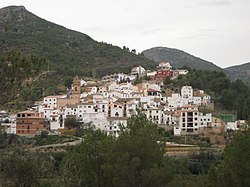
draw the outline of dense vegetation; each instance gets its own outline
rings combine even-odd
[[[102,42],[97,42],[85,34],[70,30],[42,19],[29,12],[23,7],[17,7],[13,6],[0,9],[0,42],[2,43],[0,46],[0,51],[5,53],[13,49],[21,51],[21,53],[28,54],[40,55],[46,58],[49,63],[50,69],[55,71],[62,75],[73,76],[77,75],[82,76],[87,76],[100,77],[107,74],[116,72],[129,72],[135,65],[141,65],[146,68],[155,68],[156,63],[145,58],[144,56],[135,54],[135,50],[130,51],[127,47],[122,48]]]
[[[128,122],[128,128],[123,129],[119,137],[115,138],[106,135],[99,131],[89,132],[84,135],[84,141],[80,144],[74,147],[65,149],[65,152],[52,152],[48,153],[30,152],[27,148],[23,147],[25,143],[19,144],[12,141],[7,147],[1,147],[0,151],[1,155],[0,160],[0,182],[5,186],[16,186],[20,187],[29,186],[112,186],[185,186],[249,186],[249,159],[250,155],[249,148],[250,131],[242,132],[237,133],[231,143],[226,149],[224,157],[216,156],[212,153],[208,152],[202,152],[199,154],[192,154],[188,158],[164,156],[164,143],[165,137],[153,122],[148,120],[144,114],[139,113],[139,115],[131,117]],[[0,131],[0,146],[10,136]]]
[[[51,71],[47,71],[47,62],[45,58],[35,55],[26,55],[22,54],[18,51],[13,50],[8,53],[0,55],[0,87],[2,91],[0,94],[0,108],[12,110],[18,110],[27,108],[29,106],[33,105],[35,101],[47,95],[52,94],[57,94],[65,91],[64,84],[64,78],[55,72]]]
[[[189,70],[188,74],[184,76],[179,76],[177,79],[173,80],[166,79],[164,82],[166,86],[173,89],[180,88],[185,85],[191,85],[193,88],[206,90],[205,91],[211,95],[216,107],[216,112],[224,112],[233,113],[237,114],[238,119],[245,119],[247,120],[250,116],[250,88],[246,85],[240,80],[231,81],[223,72],[212,71],[202,70]]]
[[[29,83],[29,79],[34,77],[41,72],[42,67],[45,63],[45,59],[44,58],[40,58],[36,56],[22,56],[20,53],[16,52],[12,52],[0,58],[0,87],[2,91],[0,94],[0,105],[10,102],[16,99],[17,99],[17,95],[20,94],[20,98],[24,100],[31,100],[35,101],[34,98],[35,100],[40,93],[41,95],[39,87],[38,89],[37,87],[37,92],[31,92],[29,87],[27,86]]]
[[[226,72],[230,72],[228,73],[227,74],[234,79],[239,79],[243,80],[250,88],[250,62],[240,65],[230,67],[226,68],[225,67]]]

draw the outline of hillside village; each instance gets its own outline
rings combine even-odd
[[[213,117],[211,113],[202,113],[199,107],[204,107],[212,109],[214,105],[210,95],[206,94],[203,90],[195,90],[189,85],[183,86],[179,92],[170,92],[166,93],[162,88],[163,82],[167,77],[174,79],[181,75],[186,75],[189,70],[173,70],[169,62],[161,62],[157,67],[156,72],[149,72],[140,66],[132,69],[130,75],[120,73],[104,76],[101,81],[85,81],[76,76],[73,81],[71,89],[64,95],[55,95],[44,97],[42,101],[38,101],[34,107],[16,114],[9,115],[4,111],[1,112],[0,117],[1,125],[5,128],[7,132],[30,137],[41,134],[42,131],[48,131],[59,134],[72,127],[68,122],[70,118],[82,127],[91,124],[95,129],[99,129],[109,135],[118,136],[121,125],[126,127],[128,118],[137,113],[139,108],[147,117],[163,128],[173,131],[175,136],[186,135],[193,135],[204,134],[208,127],[212,128],[225,130],[229,129],[234,130],[238,130],[247,126],[246,121],[242,120],[238,121],[232,121],[226,125],[223,121],[217,118]],[[149,77],[149,81],[143,81],[135,85],[133,83],[141,77]]]
[[[118,3],[80,2],[67,2],[49,6],[53,15],[60,15],[60,8],[63,13],[61,18],[69,20],[80,28],[81,23],[85,25],[83,29],[91,35],[79,32],[53,22],[40,17],[29,11],[23,6],[11,6],[0,8],[0,51],[0,87],[2,91],[0,95],[0,186],[66,186],[98,186],[103,187],[138,186],[169,187],[250,186],[250,131],[248,127],[250,123],[250,63],[222,68],[213,63],[226,63],[222,66],[249,61],[242,51],[242,46],[236,46],[237,50],[227,50],[219,45],[215,54],[203,39],[218,45],[223,41],[218,39],[210,29],[199,29],[200,25],[196,17],[202,18],[201,10],[205,13],[202,17],[214,20],[206,26],[217,29],[216,14],[213,10],[213,16],[206,14],[206,8],[217,10],[218,15],[225,13],[224,18],[232,17],[236,24],[247,20],[245,14],[248,10],[246,3],[240,9],[242,14],[231,14],[240,7],[234,2],[204,2],[202,7],[190,4],[164,2],[158,3],[153,2],[134,3],[122,6]],[[184,13],[188,19],[174,19],[173,30],[176,25],[188,26],[190,21],[197,27],[188,33],[187,27],[178,32],[172,32],[163,25],[160,29],[154,28],[156,20],[154,14],[161,11],[164,3],[168,6],[167,18],[173,18]],[[195,55],[201,55],[202,50],[211,54],[206,56],[211,62],[179,49],[164,47],[153,47],[149,43],[152,38],[156,42],[170,42],[172,46],[182,46],[184,50],[195,52],[193,46],[199,50]],[[101,31],[105,26],[111,34],[111,39],[94,39],[94,31]],[[48,10],[45,3],[39,4],[31,1],[32,5],[23,1],[24,5],[38,11]],[[118,43],[113,36],[120,37],[115,28],[119,20],[123,20],[118,29],[125,31]],[[223,34],[228,36],[228,43],[232,43],[231,31],[229,26]],[[88,24],[98,25],[98,21],[102,21],[101,30]],[[117,11],[119,18],[127,18],[112,20],[111,18]],[[137,19],[130,19],[133,13],[140,15]],[[172,34],[180,34],[188,37],[172,37]],[[187,6],[194,8],[193,11],[185,12]],[[124,45],[134,46],[138,49],[130,49]],[[179,45],[178,42],[190,44],[190,40],[192,45]],[[144,42],[140,37],[146,37],[148,42]],[[137,22],[129,28],[132,20]],[[88,13],[83,17],[78,13]],[[162,35],[170,37],[162,40]],[[216,60],[216,55],[224,56]],[[5,5],[11,2],[0,2]],[[199,43],[195,43],[194,35]],[[97,5],[102,8],[97,11]],[[124,23],[128,17],[129,23]],[[224,55],[229,52],[231,56]],[[130,39],[136,37],[136,41]],[[132,29],[130,34],[128,29]]]

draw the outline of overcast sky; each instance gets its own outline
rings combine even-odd
[[[193,55],[212,62],[221,67],[225,67],[250,62],[250,0],[70,0],[0,0],[0,8],[11,5],[21,5],[25,6],[27,10],[47,20],[84,33],[96,40],[120,46],[126,46],[139,52],[154,47],[159,46],[175,48],[183,50]]]

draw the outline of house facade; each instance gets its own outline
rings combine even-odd
[[[161,62],[157,67],[157,71],[154,77],[154,80],[161,81],[161,82],[165,80],[167,77],[172,78],[173,76],[172,65],[171,67],[170,63],[166,62]]]
[[[16,122],[16,134],[19,135],[32,136],[39,135],[41,132],[46,130],[45,122],[45,118],[40,113],[33,111],[25,111],[17,113]]]

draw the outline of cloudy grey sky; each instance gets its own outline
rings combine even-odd
[[[123,47],[124,45],[139,52],[152,47],[161,46],[180,49],[196,56],[212,62],[221,67],[226,67],[247,62],[250,62],[250,0],[70,0],[0,0],[0,8],[11,5],[24,5],[26,9],[47,20],[84,33],[90,36],[97,41],[102,41]]]

